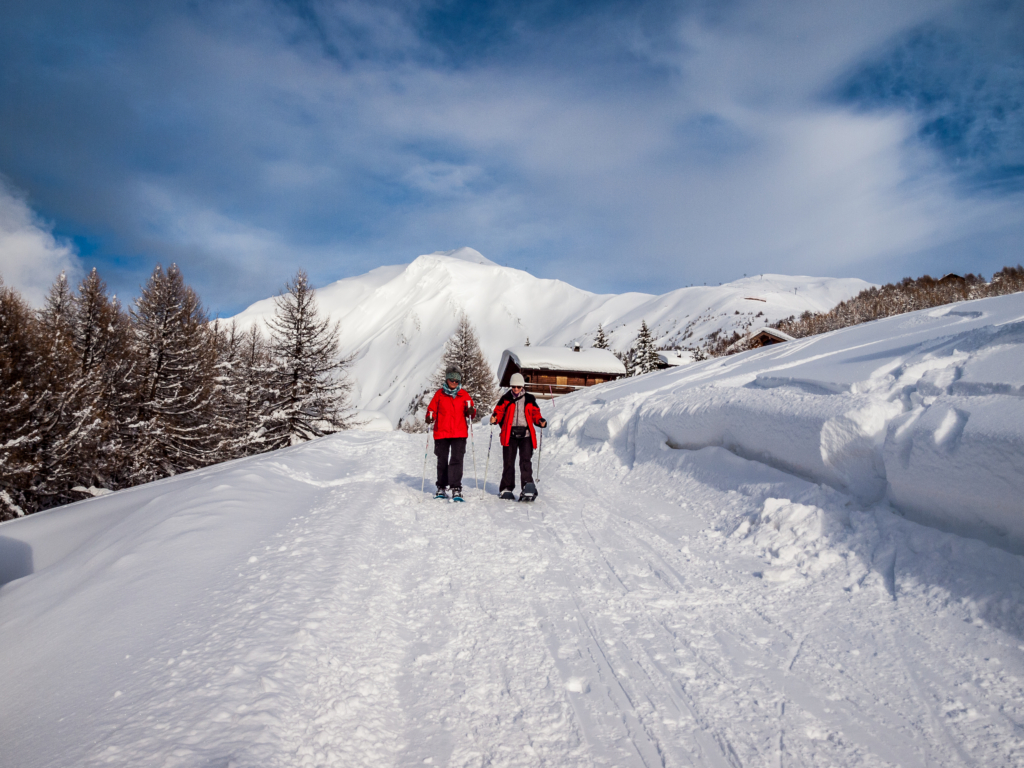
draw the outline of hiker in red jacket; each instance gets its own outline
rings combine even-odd
[[[448,369],[445,375],[445,383],[436,392],[427,408],[426,422],[434,425],[434,451],[437,461],[436,499],[448,499],[446,488],[451,487],[453,501],[463,501],[462,488],[463,462],[468,434],[467,418],[475,418],[477,413],[472,397],[461,386],[461,372],[455,369]]]
[[[525,392],[525,380],[521,374],[515,372],[510,379],[510,390],[503,395],[495,406],[489,423],[501,425],[500,440],[503,447],[503,472],[499,487],[499,499],[514,500],[516,455],[518,451],[521,488],[520,501],[533,501],[538,494],[533,480],[532,455],[538,444],[534,425],[544,429],[548,424],[542,417],[534,395]]]

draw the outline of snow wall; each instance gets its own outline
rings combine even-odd
[[[720,446],[736,454],[840,490],[862,505],[885,501],[915,521],[979,539],[1015,553],[1024,553],[1024,293],[921,311],[747,353],[597,387],[560,401],[552,432],[576,440],[585,448],[614,450],[628,463],[657,459],[662,451]]]

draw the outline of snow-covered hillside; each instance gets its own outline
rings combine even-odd
[[[1024,542],[1024,413],[1024,293],[909,314],[801,341],[592,388],[544,405],[551,425],[535,462],[542,496],[532,505],[497,501],[493,457],[485,497],[472,488],[485,465],[487,428],[478,426],[466,505],[438,503],[420,493],[425,436],[360,430],[206,469],[0,525],[0,765],[22,768],[123,765],[272,767],[339,766],[1016,766],[1024,763],[1024,556],[1012,553]]]
[[[662,346],[693,346],[715,331],[730,333],[800,313],[825,311],[871,285],[861,280],[763,275],[719,286],[683,288],[660,296],[644,294],[596,295],[556,280],[539,279],[526,272],[494,264],[471,248],[422,256],[407,265],[381,267],[361,276],[341,280],[317,290],[319,308],[341,323],[342,351],[356,356],[350,372],[354,385],[353,404],[361,410],[382,412],[395,424],[437,369],[445,342],[456,328],[459,314],[465,312],[477,329],[481,345],[494,368],[505,348],[522,344],[528,339],[535,344],[562,346],[577,340],[587,346],[601,323],[608,334],[612,348],[623,352],[633,344],[644,319]],[[243,328],[274,313],[273,298],[255,303],[236,317]]]

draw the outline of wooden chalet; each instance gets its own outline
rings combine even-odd
[[[499,385],[506,389],[513,373],[521,373],[526,381],[525,389],[538,398],[549,399],[572,392],[578,389],[618,379],[626,375],[625,365],[610,351],[593,348],[583,350],[577,344],[573,349],[562,347],[524,346],[504,350],[498,369]]]
[[[767,327],[753,331],[747,336],[747,340],[755,347],[762,347],[789,341],[793,341],[794,337],[776,329]]]
[[[657,370],[663,370],[688,364],[693,362],[693,355],[690,351],[668,350],[662,350],[657,352],[659,360]]]

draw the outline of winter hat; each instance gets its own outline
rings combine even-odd
[[[510,386],[515,387],[525,387],[525,382],[524,377],[519,373],[513,373],[510,379]]]
[[[456,369],[449,369],[445,375],[445,380],[453,380],[461,384],[462,377],[461,373]]]

